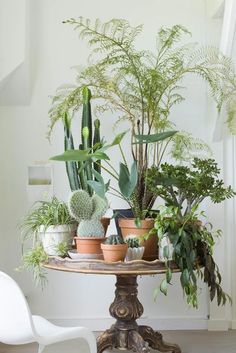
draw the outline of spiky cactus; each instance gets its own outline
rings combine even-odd
[[[116,235],[111,235],[108,237],[107,238],[105,242],[105,244],[113,245],[124,244],[125,244],[125,243],[122,237],[121,236],[114,234]]]
[[[69,198],[68,205],[69,211],[72,217],[74,217],[79,223],[77,231],[77,235],[81,237],[104,237],[104,229],[100,221],[101,218],[105,213],[108,208],[108,204],[106,200],[101,198],[97,194],[91,197],[85,190],[79,190],[72,193]]]
[[[127,238],[125,241],[128,245],[129,248],[139,248],[140,246],[140,242],[138,238],[134,237],[129,237],[131,238]]]

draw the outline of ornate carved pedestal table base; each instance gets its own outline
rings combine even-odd
[[[112,327],[101,334],[97,339],[98,353],[101,353],[105,350],[115,348],[122,350],[131,350],[138,353],[146,353],[150,352],[150,347],[160,352],[182,353],[180,349],[177,345],[164,342],[161,333],[154,331],[151,327],[145,326],[138,326],[136,320],[143,314],[143,306],[139,301],[137,295],[137,276],[117,275],[116,289],[114,302],[110,305],[110,315],[116,319],[116,323]]]
[[[137,275],[152,275],[165,273],[165,266],[163,262],[158,260],[151,261],[137,260],[129,262],[124,262],[108,263],[102,260],[80,260],[76,261],[66,258],[50,257],[48,262],[41,265],[47,268],[59,271],[82,273],[87,274],[110,275],[115,275],[117,279],[114,303],[110,305],[110,315],[117,320],[114,325],[99,336],[97,340],[97,352],[101,353],[105,350],[115,348],[122,350],[130,350],[139,353],[149,353],[151,348],[160,352],[181,353],[179,346],[164,342],[161,333],[154,331],[151,327],[145,326],[138,326],[136,320],[141,317],[143,310],[143,306],[139,301],[137,295]],[[179,270],[174,262],[170,262],[170,266],[174,272],[178,272]]]

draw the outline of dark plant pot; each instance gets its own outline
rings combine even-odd
[[[121,229],[120,229],[118,220],[121,218],[125,218],[127,219],[132,218],[134,217],[133,212],[131,209],[114,209],[113,212],[115,216],[114,217],[115,222],[117,230],[117,234],[121,237],[122,237]]]

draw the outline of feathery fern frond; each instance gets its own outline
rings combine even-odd
[[[171,157],[178,162],[182,163],[185,162],[191,162],[195,157],[200,158],[209,158],[212,156],[212,152],[209,146],[202,140],[198,138],[194,138],[191,134],[184,131],[181,131],[174,135],[172,139],[172,143],[171,147],[170,152]]]

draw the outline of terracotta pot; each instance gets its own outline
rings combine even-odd
[[[75,237],[76,245],[77,252],[81,254],[100,254],[102,253],[101,248],[101,243],[105,241],[106,238],[104,237]]]
[[[139,228],[136,227],[134,219],[128,219],[120,218],[119,221],[119,227],[121,228],[121,232],[124,239],[131,235],[136,236],[134,237],[140,238],[147,234],[154,226],[154,219],[148,218],[144,220],[141,221],[141,227]],[[158,238],[156,234],[149,236],[150,237],[146,240],[141,241],[141,245],[145,247],[143,258],[145,260],[151,261],[157,259],[158,257]]]
[[[101,220],[100,220],[103,226],[104,230],[104,234],[106,235],[107,229],[110,224],[110,218],[106,217],[102,217]]]
[[[103,252],[104,260],[108,262],[124,261],[128,247],[128,244],[118,244],[114,245],[108,244],[101,244],[101,248]]]

